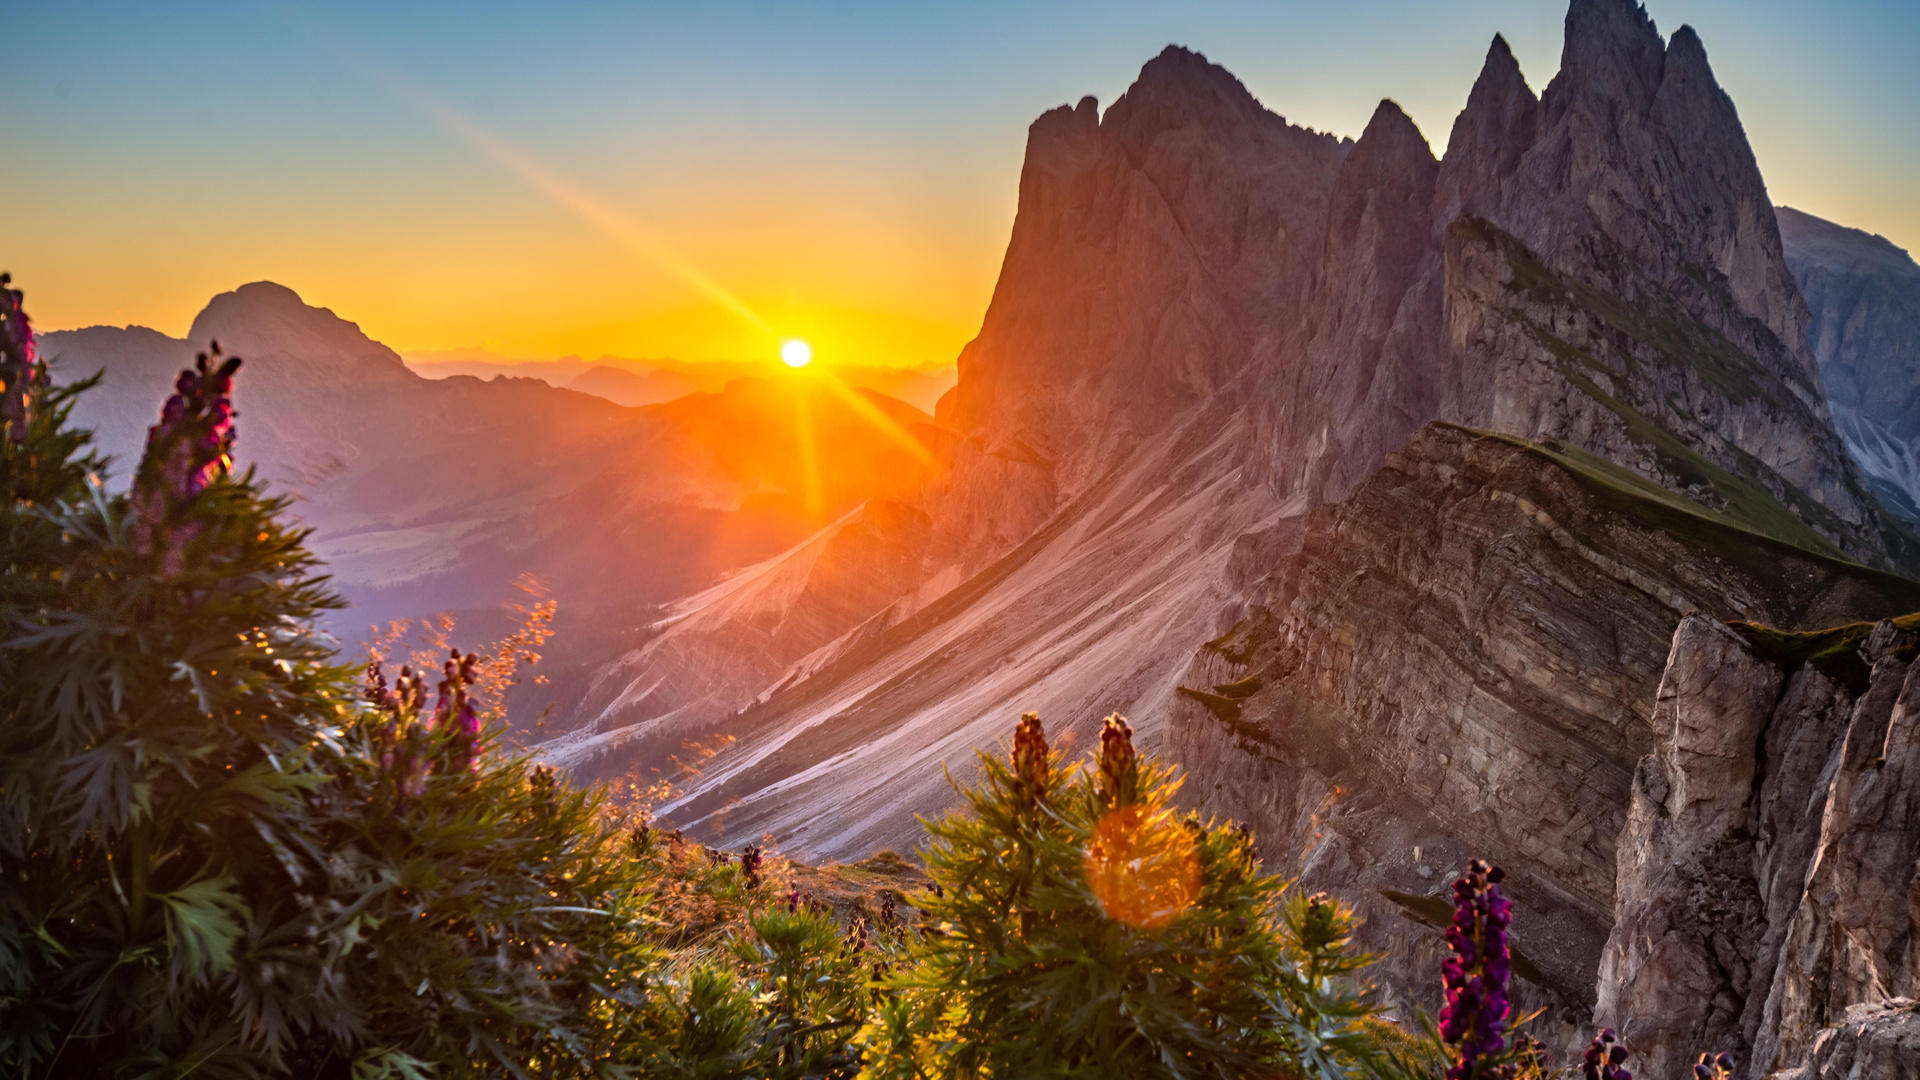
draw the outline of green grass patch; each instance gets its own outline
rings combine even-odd
[[[1177,688],[1179,693],[1201,704],[1220,721],[1231,727],[1241,724],[1241,701],[1204,690],[1182,686]]]
[[[1855,695],[1864,692],[1870,680],[1871,668],[1858,651],[1877,624],[1863,621],[1816,631],[1792,632],[1751,622],[1732,622],[1727,625],[1748,642],[1756,654],[1791,671],[1805,664],[1847,686]],[[1911,634],[1920,635],[1920,612],[1892,619],[1895,625]],[[1913,645],[1893,654],[1903,659],[1911,659],[1917,650]]]
[[[1216,684],[1213,688],[1216,693],[1228,699],[1241,700],[1250,697],[1262,688],[1264,681],[1258,673],[1230,683]]]

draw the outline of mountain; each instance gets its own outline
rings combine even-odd
[[[636,406],[667,402],[699,390],[699,385],[695,380],[676,372],[660,370],[639,373],[613,365],[596,363],[564,385],[569,389],[596,395],[626,406]]]
[[[935,764],[989,738],[1001,718],[1038,705],[1090,725],[1098,709],[1121,708],[1156,736],[1188,654],[1245,614],[1249,587],[1298,541],[1307,511],[1346,496],[1427,421],[1444,420],[1572,446],[1623,467],[1749,529],[1808,550],[1889,569],[1914,563],[1914,537],[1879,508],[1832,427],[1806,330],[1810,317],[1784,261],[1772,208],[1735,113],[1689,28],[1664,41],[1642,10],[1620,0],[1579,0],[1569,8],[1563,69],[1537,98],[1497,37],[1441,161],[1398,107],[1384,101],[1355,143],[1296,127],[1260,106],[1230,74],[1189,51],[1169,47],[1102,116],[1092,99],[1045,113],[1031,128],[1013,237],[986,317],[935,416],[959,436],[950,470],[902,503],[917,512],[867,524],[901,550],[896,587],[837,604],[830,628],[767,654],[753,677],[703,685],[678,656],[733,655],[831,590],[806,588],[806,552],[750,578],[789,582],[775,599],[732,605],[715,593],[687,601],[670,637],[610,664],[570,725],[575,745],[629,744],[648,763],[678,750],[638,738],[655,717],[674,716],[675,738],[762,730],[768,746],[730,750],[688,794],[687,810],[725,802],[735,827],[772,827],[785,841],[833,855],[906,840],[914,812],[944,799]],[[567,754],[567,764],[603,776],[630,764]],[[1128,656],[1123,676],[1082,659]],[[675,711],[698,698],[700,725]],[[957,699],[910,689],[959,687]]]
[[[590,362],[571,356],[549,361],[514,360],[476,349],[410,354],[406,359],[412,369],[430,379],[469,374],[486,380],[498,375],[542,379],[548,383],[600,394],[623,404],[649,404],[696,390],[716,393],[732,380],[764,373],[766,364],[758,362],[724,361],[634,360],[606,355]],[[955,384],[955,367],[909,368],[835,364],[830,369],[842,382],[907,402],[929,413],[941,395]],[[629,375],[646,381],[647,390],[638,390]]]
[[[1785,206],[1776,210],[1786,258],[1812,313],[1807,337],[1817,357],[1835,425],[1878,496],[1893,510],[1911,519],[1920,519],[1920,267],[1907,252],[1880,236],[1841,226]]]
[[[1736,113],[1690,28],[1667,37],[1629,0],[1573,0],[1559,72],[1537,96],[1498,37],[1440,158],[1398,106],[1383,101],[1357,141],[1291,126],[1199,54],[1169,47],[1103,115],[1091,99],[1043,114],[1030,129],[1015,226],[991,305],[935,415],[952,440],[950,466],[923,486],[671,607],[652,638],[604,667],[549,752],[581,777],[667,770],[689,745],[728,741],[662,810],[706,838],[773,835],[788,852],[843,858],[915,842],[915,818],[950,804],[941,766],[964,778],[972,749],[993,746],[1021,711],[1039,710],[1056,745],[1090,747],[1103,712],[1126,712],[1143,742],[1188,765],[1191,803],[1253,825],[1268,865],[1362,904],[1369,943],[1396,945],[1381,976],[1390,1000],[1426,1002],[1448,875],[1470,854],[1504,863],[1520,911],[1524,1003],[1551,1009],[1550,1037],[1572,1047],[1596,1013],[1638,763],[1658,745],[1652,719],[1672,631],[1690,611],[1802,629],[1912,611],[1920,544],[1876,499],[1834,427],[1809,331],[1815,320],[1789,269],[1774,211]],[[845,583],[869,550],[876,573]]]
[[[784,550],[869,498],[914,489],[929,476],[930,454],[899,440],[906,429],[930,429],[930,418],[908,405],[868,393],[859,403],[891,421],[893,435],[874,426],[870,416],[804,378],[775,372],[639,409],[521,377],[424,379],[353,324],[263,281],[213,298],[182,341],[141,328],[98,327],[44,335],[44,346],[62,379],[103,371],[104,384],[82,398],[75,419],[94,429],[123,482],[175,374],[212,340],[247,361],[236,383],[240,459],[289,496],[353,609],[334,618],[349,639],[370,624],[450,610],[482,619],[471,632],[492,633],[520,574],[537,574],[561,605],[555,656],[584,659],[607,642],[630,640],[653,605],[702,587],[723,572]]]

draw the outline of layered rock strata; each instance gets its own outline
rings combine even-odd
[[[1568,1046],[1580,1039],[1615,910],[1616,872],[1636,768],[1657,741],[1650,723],[1673,629],[1690,611],[1797,627],[1887,615],[1920,601],[1920,585],[1782,543],[1666,491],[1628,470],[1571,447],[1431,424],[1343,500],[1308,513],[1298,545],[1251,590],[1249,615],[1195,656],[1168,725],[1164,753],[1187,768],[1198,808],[1252,824],[1271,868],[1364,903],[1373,942],[1393,948],[1386,982],[1399,1001],[1431,1007],[1446,881],[1469,856],[1492,859],[1507,867],[1532,1004],[1550,1007]]]

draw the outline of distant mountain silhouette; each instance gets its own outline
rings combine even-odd
[[[474,348],[448,351],[410,354],[406,361],[413,370],[432,379],[464,374],[489,379],[497,375],[521,378],[538,378],[556,386],[566,386],[601,395],[628,405],[671,399],[667,392],[676,385],[669,376],[687,379],[685,393],[697,389],[714,393],[734,379],[766,372],[764,362],[722,361],[682,361],[669,358],[645,360],[606,356],[590,361],[573,356],[547,361],[510,359]],[[953,364],[929,368],[892,368],[879,366],[828,364],[838,379],[852,386],[874,390],[931,412],[940,396],[953,387],[957,374]],[[637,390],[635,384],[605,372],[628,374],[648,380],[650,389]],[[591,384],[578,381],[599,369]],[[632,400],[637,392],[648,401]]]
[[[665,402],[698,391],[699,383],[686,375],[668,370],[659,370],[640,373],[607,364],[595,364],[565,384],[568,388],[603,397],[622,405],[635,406]]]
[[[213,340],[246,362],[236,382],[238,459],[297,500],[294,513],[315,530],[313,543],[354,608],[334,618],[341,634],[356,637],[371,623],[453,609],[483,620],[471,633],[497,629],[497,608],[521,573],[538,574],[562,603],[556,657],[582,655],[644,623],[650,606],[702,587],[723,572],[784,550],[871,497],[911,491],[929,476],[929,466],[806,376],[769,367],[765,378],[738,378],[713,393],[678,394],[672,402],[635,408],[531,378],[423,378],[357,326],[273,283],[259,282],[213,298],[183,341],[143,328],[98,327],[45,334],[44,349],[62,380],[103,371],[103,385],[83,398],[76,419],[95,430],[123,485],[175,374]],[[929,417],[909,405],[869,394],[877,408],[936,447]],[[801,429],[804,424],[819,477],[809,481]]]
[[[1880,236],[1840,225],[1782,206],[1777,212],[1787,263],[1796,276],[1812,314],[1807,337],[1819,361],[1836,427],[1882,500],[1909,519],[1920,520],[1920,267],[1909,253]]]

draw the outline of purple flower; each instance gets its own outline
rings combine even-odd
[[[1730,1054],[1723,1052],[1716,1055],[1702,1052],[1693,1067],[1695,1080],[1732,1080],[1734,1069],[1734,1060]]]
[[[472,680],[472,666],[478,655],[453,652],[444,670],[434,713],[426,714],[426,678],[405,666],[389,689],[381,664],[375,660],[366,668],[364,695],[380,714],[372,734],[379,757],[381,769],[393,785],[398,798],[396,812],[409,800],[425,793],[428,776],[435,772],[460,772],[476,767],[476,744],[480,728],[477,712],[464,690]],[[435,731],[450,731],[444,758],[435,761],[431,739]]]
[[[134,480],[132,502],[136,512],[135,545],[142,554],[161,554],[164,576],[175,576],[184,564],[183,547],[200,533],[200,524],[184,518],[195,498],[232,469],[231,451],[235,437],[231,396],[232,378],[242,363],[238,357],[228,358],[213,368],[207,353],[197,356],[195,368],[181,372],[172,395],[163,405],[160,421],[149,429],[146,447]],[[211,346],[212,359],[220,359],[218,342]]]
[[[1604,1028],[1596,1035],[1584,1056],[1582,1073],[1585,1080],[1633,1080],[1633,1074],[1622,1065],[1630,1054],[1624,1046],[1618,1043],[1616,1034],[1612,1028]]]
[[[11,441],[17,444],[25,442],[34,395],[45,387],[47,380],[45,367],[38,357],[30,322],[24,310],[22,291],[10,288],[10,275],[0,272],[0,423],[7,427]]]
[[[1504,871],[1475,859],[1453,887],[1456,901],[1455,918],[1445,937],[1453,954],[1443,965],[1445,999],[1439,1021],[1441,1037],[1456,1048],[1455,1064],[1446,1072],[1447,1080],[1469,1080],[1480,1059],[1498,1054],[1505,1048],[1504,1029],[1509,1010],[1507,991],[1511,971],[1506,933],[1511,917],[1511,904],[1500,892]]]
[[[740,863],[746,889],[755,890],[760,882],[760,871],[763,860],[763,850],[758,846],[750,844],[744,847],[740,857]]]

